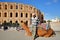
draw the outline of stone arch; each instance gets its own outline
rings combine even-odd
[[[4,17],[7,17],[7,12],[5,12],[4,15]]]
[[[16,12],[15,16],[18,17],[18,12]]]
[[[5,9],[7,9],[7,4],[5,4]]]
[[[25,25],[28,25],[28,21],[24,22],[27,24]]]
[[[26,19],[28,17],[28,13],[26,13]]]
[[[12,11],[10,14],[10,17],[12,17]]]
[[[13,5],[10,5],[10,9],[13,9]]]

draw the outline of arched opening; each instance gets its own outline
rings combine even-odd
[[[7,13],[5,11],[4,16],[5,17],[7,17]]]
[[[28,21],[26,21],[26,25],[28,25]]]
[[[35,9],[34,7],[34,13],[35,11],[36,7]]]
[[[13,6],[11,4],[10,9],[13,9]]]
[[[10,14],[10,17],[12,17],[12,11]]]
[[[30,17],[32,17],[32,13],[31,12]]]
[[[21,17],[23,17],[23,13],[21,13]]]
[[[19,25],[18,21],[15,21],[15,26],[18,27],[19,27]]]
[[[20,9],[22,10],[23,9],[22,6],[23,8],[22,4]]]
[[[15,21],[15,23],[18,23],[18,21]]]
[[[16,9],[18,9],[18,5],[16,5]]]
[[[6,23],[6,20],[3,22]]]
[[[5,9],[7,9],[7,5],[5,5]]]
[[[1,16],[1,11],[0,13],[0,18]]]
[[[1,3],[0,5],[0,10],[1,8]]]
[[[20,22],[23,23],[23,21]]]
[[[27,19],[28,15],[26,12],[26,17]]]
[[[12,23],[12,21],[9,22]]]
[[[16,17],[18,17],[18,13],[16,13]]]
[[[41,17],[41,23],[43,23],[43,19],[44,19],[42,14]]]

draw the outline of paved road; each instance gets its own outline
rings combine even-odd
[[[0,40],[32,40],[32,37],[29,37],[25,35],[25,31],[21,30],[20,31],[12,30],[8,30],[6,31],[0,30]],[[60,40],[60,32],[56,32],[56,36],[48,38],[43,37],[39,37],[35,40]]]

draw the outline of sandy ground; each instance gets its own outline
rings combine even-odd
[[[0,40],[32,40],[32,37],[26,36],[26,32],[24,30],[16,31],[16,28],[13,29],[12,27],[11,29],[4,31],[1,29],[0,30]],[[54,31],[57,31],[55,33],[57,34],[53,37],[46,38],[44,37],[39,37],[35,40],[60,40],[60,23],[51,23],[51,25],[50,23],[51,27]]]
[[[25,31],[23,30],[18,31],[14,30],[8,30],[6,31],[0,30],[0,40],[32,40],[32,37],[27,36],[25,35]],[[35,40],[60,40],[60,32],[56,32],[56,35],[53,37],[46,38],[44,37],[39,37]]]

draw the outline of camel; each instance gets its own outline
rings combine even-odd
[[[52,36],[54,32],[51,28],[48,30],[42,29],[44,30],[40,29],[39,28],[38,26],[37,34],[38,36],[43,37],[51,37]],[[26,24],[22,23],[22,28],[26,31],[27,35],[28,36],[32,36],[32,33],[29,28]]]

